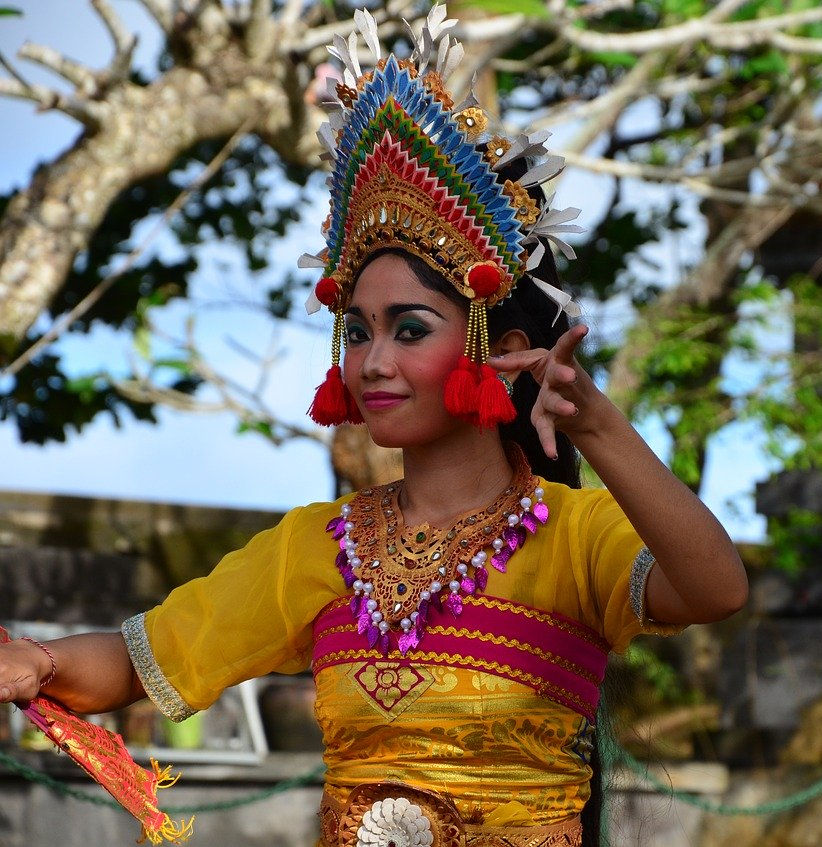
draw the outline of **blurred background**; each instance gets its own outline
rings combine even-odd
[[[32,625],[116,627],[296,505],[400,475],[397,459],[351,428],[320,433],[304,415],[329,356],[330,321],[302,308],[316,274],[295,269],[299,254],[317,252],[328,200],[316,137],[318,82],[335,70],[324,47],[335,32],[348,32],[354,4],[334,2],[124,0],[0,2],[0,621],[29,632]],[[468,0],[447,5],[467,54],[451,81],[463,93],[476,72],[478,96],[508,132],[546,128],[569,165],[556,183],[555,207],[579,206],[585,234],[571,236],[577,259],[557,258],[561,276],[590,326],[583,362],[671,469],[715,511],[741,549],[753,586],[750,608],[722,625],[692,628],[673,642],[641,640],[612,669],[612,844],[822,844],[822,652],[822,471],[822,128],[822,10],[816,0],[589,0]],[[229,694],[216,713],[182,740],[141,710],[110,719],[136,751],[185,750],[188,801],[238,804],[198,818],[198,844],[310,844],[318,795],[310,678],[268,679]],[[0,844],[57,844],[53,821],[75,815],[78,835],[97,830],[115,844],[129,820],[44,786],[43,773],[73,786],[74,774],[0,708]],[[429,5],[399,0],[371,4],[385,46],[408,53],[401,17],[420,22]],[[244,806],[246,799],[306,774],[306,786]]]

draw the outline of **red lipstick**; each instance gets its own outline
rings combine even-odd
[[[393,407],[405,400],[408,396],[395,394],[388,392],[378,391],[376,392],[365,392],[362,396],[363,405],[370,410],[384,409]]]

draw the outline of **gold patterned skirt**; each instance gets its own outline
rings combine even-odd
[[[343,806],[324,793],[321,809],[322,837],[318,847],[582,847],[582,829],[579,817],[548,826],[488,827],[463,821],[451,799],[442,794],[413,787],[397,782],[379,782],[360,785],[352,791],[347,803]]]

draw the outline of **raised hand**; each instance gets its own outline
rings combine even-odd
[[[560,337],[552,349],[537,348],[491,357],[488,363],[497,371],[507,373],[529,371],[540,386],[539,395],[531,413],[531,419],[536,429],[546,455],[553,459],[557,457],[555,432],[561,430],[573,438],[574,431],[583,431],[591,427],[593,418],[592,407],[604,399],[604,395],[598,390],[589,376],[575,359],[574,352],[588,331],[587,326],[580,324],[571,328]]]

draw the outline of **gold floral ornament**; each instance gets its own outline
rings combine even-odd
[[[353,104],[356,100],[358,95],[357,89],[352,88],[341,82],[336,85],[336,92],[337,96],[343,105],[347,108],[351,108]]]
[[[511,141],[499,136],[495,136],[488,142],[485,154],[485,159],[491,166],[495,165],[503,155],[511,149]]]
[[[448,91],[445,87],[441,76],[435,71],[430,71],[423,77],[423,83],[427,89],[442,105],[443,109],[448,110],[452,109],[454,103],[453,99]]]
[[[524,225],[529,226],[535,224],[539,217],[540,211],[536,201],[531,197],[523,186],[516,182],[507,179],[504,184],[504,193],[510,196],[517,220]]]
[[[486,130],[488,125],[488,117],[480,107],[472,106],[463,110],[456,115],[456,120],[460,128],[467,134],[469,138],[474,138]]]

